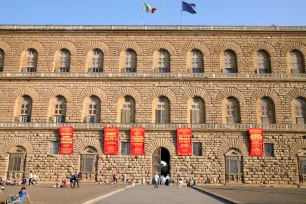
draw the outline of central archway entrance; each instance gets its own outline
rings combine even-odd
[[[155,175],[157,172],[160,176],[162,175],[167,176],[168,173],[170,176],[170,155],[169,151],[166,148],[160,147],[153,152],[152,157],[152,175]]]

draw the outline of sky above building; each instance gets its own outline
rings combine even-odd
[[[142,25],[142,0],[0,0],[1,13],[0,24],[69,24],[100,25]],[[254,1],[248,0],[186,0],[186,2],[196,4],[197,14],[190,14],[183,11],[183,25],[258,25],[269,26],[273,24],[277,26],[297,26],[306,24],[306,0],[258,0]],[[181,0],[144,0],[151,6],[157,8],[156,14],[144,14],[144,25],[162,25],[162,12],[163,14],[163,25],[181,25]],[[163,1],[163,13],[162,8]]]

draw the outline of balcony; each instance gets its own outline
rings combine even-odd
[[[62,126],[71,126],[75,129],[81,129],[100,130],[106,127],[118,127],[119,129],[126,130],[130,129],[132,127],[142,127],[148,130],[175,130],[178,128],[191,128],[195,131],[215,130],[226,131],[244,131],[250,128],[262,128],[266,131],[301,131],[306,132],[306,124],[297,125],[289,124],[270,124],[266,125],[254,124],[234,124],[230,125],[222,124],[166,124],[144,123],[123,124],[109,123],[35,123],[31,122],[27,123],[17,123],[10,122],[6,123],[0,123],[0,129],[57,129]]]
[[[306,74],[295,74],[273,73],[135,73],[137,72],[129,73],[115,73],[93,72],[76,73],[72,72],[49,72],[45,73],[33,72],[9,72],[11,73],[2,72],[0,75],[0,79],[14,79],[18,78],[23,79],[55,79],[63,78],[65,79],[70,78],[74,79],[79,78],[85,78],[108,79],[115,79],[142,78],[146,79],[150,78],[155,79],[178,79],[197,80],[220,79],[235,79],[248,80],[252,79],[257,80],[301,80],[306,81]]]

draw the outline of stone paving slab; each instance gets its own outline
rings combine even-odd
[[[127,187],[123,185],[110,185],[88,184],[80,184],[80,188],[53,188],[51,184],[49,185],[43,184],[38,186],[25,186],[29,193],[31,200],[36,204],[77,204],[82,203],[86,201],[109,193],[116,190]],[[4,189],[2,196],[0,193],[0,201],[6,200],[9,195],[16,195],[20,190],[22,186],[5,186],[5,191]],[[29,203],[26,198],[24,203]]]
[[[138,184],[137,186],[127,189],[124,191],[107,198],[97,203],[98,204],[226,204],[228,203],[211,197],[195,190],[187,187],[177,188],[179,187],[172,187],[162,186],[156,190],[153,189],[153,185],[147,185],[143,186]]]
[[[245,204],[306,204],[306,189],[294,188],[290,188],[268,187],[247,187],[237,186],[233,187],[227,186],[198,186],[196,187],[208,191],[211,193],[215,194],[238,201]]]

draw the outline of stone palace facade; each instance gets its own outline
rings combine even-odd
[[[298,185],[306,184],[306,76],[305,72],[306,58],[306,27],[270,27],[174,26],[52,26],[0,25],[0,141],[0,177],[6,177],[20,179],[31,171],[36,172],[42,182],[53,182],[69,176],[70,172],[80,171],[84,181],[96,181],[102,178],[111,179],[113,173],[124,174],[138,182],[145,178],[150,182],[153,174],[157,171],[162,174],[169,174],[174,180],[181,176],[185,181],[192,177],[199,183],[245,184]],[[145,127],[145,156],[131,156],[129,152],[130,127]],[[192,156],[177,156],[176,131],[180,127],[192,127]],[[103,148],[103,127],[119,127],[119,155],[105,155]],[[249,156],[250,147],[248,128],[263,128],[264,157]],[[59,129],[62,125],[74,127],[73,154],[59,154]]]

